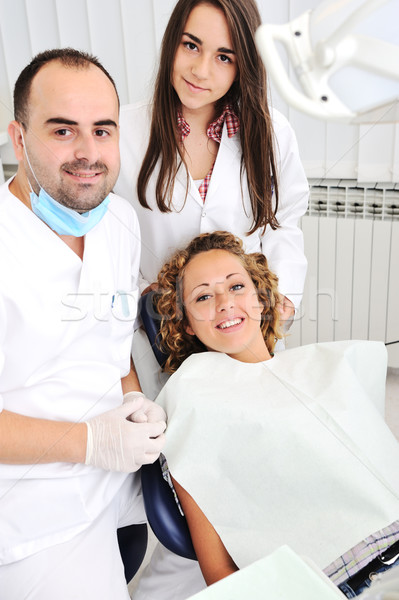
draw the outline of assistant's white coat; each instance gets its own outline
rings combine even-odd
[[[290,298],[297,307],[302,295],[307,263],[303,250],[303,237],[298,225],[299,218],[306,212],[308,197],[308,185],[299,156],[296,140],[292,129],[285,117],[276,111],[272,112],[276,139],[277,165],[279,176],[279,207],[277,218],[281,227],[274,231],[267,227],[264,236],[259,229],[250,236],[245,235],[251,229],[253,221],[245,172],[241,182],[240,173],[241,152],[239,132],[229,139],[225,125],[205,202],[204,204],[190,175],[188,194],[185,202],[186,184],[186,172],[183,166],[179,169],[173,195],[174,210],[169,213],[162,213],[158,210],[155,199],[156,175],[151,178],[147,192],[147,201],[152,210],[142,207],[138,201],[136,187],[137,178],[149,140],[149,130],[150,106],[145,104],[122,106],[120,119],[121,135],[121,172],[115,188],[116,192],[130,201],[136,210],[140,223],[142,242],[141,274],[144,281],[139,285],[143,289],[155,280],[160,269],[176,249],[182,249],[195,237],[201,233],[219,230],[226,230],[238,236],[243,240],[247,252],[263,252],[267,257],[270,269],[279,276],[279,292]]]

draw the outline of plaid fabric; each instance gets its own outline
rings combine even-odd
[[[223,127],[225,120],[226,122],[228,136],[231,137],[237,133],[239,129],[239,120],[237,116],[230,105],[226,105],[221,115],[207,127],[207,136],[218,143],[221,141]],[[177,118],[178,128],[181,135],[181,141],[183,142],[190,132],[190,127],[180,111],[178,111]]]
[[[205,177],[198,190],[200,195],[203,202],[205,202],[206,197],[210,182],[214,166],[213,164],[211,168],[211,169]]]
[[[212,139],[218,143],[221,141],[222,133],[224,122],[226,122],[228,136],[231,137],[237,133],[239,129],[239,120],[237,116],[230,105],[226,105],[224,109],[222,114],[214,121],[208,126],[207,132],[207,136]]]
[[[183,142],[185,138],[189,135],[190,131],[190,127],[188,123],[186,121],[183,116],[179,111],[177,115],[177,120],[178,128],[180,132],[181,136],[181,141]]]
[[[389,526],[380,531],[373,534],[340,557],[324,569],[324,573],[337,585],[341,584],[364,567],[376,557],[393,544],[399,539],[399,521],[395,521]]]
[[[231,105],[226,105],[221,115],[207,127],[207,136],[220,144],[221,140],[224,122],[226,122],[228,136],[231,137],[237,133],[239,129],[239,119],[232,109]],[[182,142],[190,134],[190,127],[180,112],[178,111],[177,120]],[[211,178],[214,166],[213,164],[210,170],[199,187],[199,193],[203,201],[205,201]]]

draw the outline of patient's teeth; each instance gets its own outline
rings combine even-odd
[[[241,317],[236,319],[224,322],[218,326],[219,328],[224,329],[240,324],[242,321]]]

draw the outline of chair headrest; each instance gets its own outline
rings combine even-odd
[[[159,332],[161,320],[161,317],[156,310],[154,302],[155,292],[151,291],[141,296],[139,303],[139,313],[145,330],[155,356],[160,366],[163,367],[169,355],[161,350],[159,340]]]

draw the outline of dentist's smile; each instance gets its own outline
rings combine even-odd
[[[93,164],[91,167],[87,165],[83,167],[82,165],[72,165],[72,169],[68,164],[63,164],[62,170],[68,177],[81,183],[83,182],[88,183],[96,183],[107,172],[106,168],[102,165],[98,165]]]
[[[64,169],[64,172],[67,176],[70,181],[74,181],[83,184],[96,184],[101,180],[103,176],[103,172],[79,172],[71,171]]]
[[[83,178],[92,178],[100,174],[101,173],[79,173],[75,172],[67,171],[68,174],[78,177]]]

